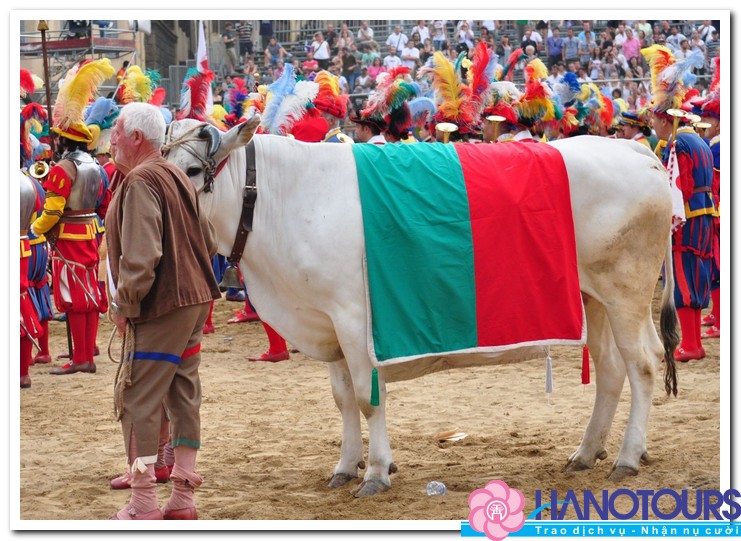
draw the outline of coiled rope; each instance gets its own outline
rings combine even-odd
[[[113,337],[113,332],[109,341],[109,357],[114,362],[119,363],[114,382],[114,415],[119,422],[123,416],[124,402],[123,393],[126,388],[131,386],[131,379],[134,355],[135,351],[135,326],[127,319],[126,328],[121,347],[120,361],[116,361],[112,356],[110,352],[110,347]],[[115,334],[116,329],[112,330]]]

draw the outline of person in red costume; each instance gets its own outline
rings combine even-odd
[[[683,82],[691,66],[691,58],[676,64],[671,52],[660,44],[641,50],[652,70],[652,97],[653,127],[659,139],[668,141],[662,155],[662,161],[670,172],[678,171],[677,185],[681,191],[686,221],[672,230],[672,251],[674,262],[675,285],[674,298],[682,333],[681,343],[675,352],[675,360],[681,362],[703,359],[706,355],[701,338],[701,310],[709,305],[711,278],[711,263],[714,242],[713,219],[716,209],[712,188],[713,174],[713,157],[709,147],[692,128],[687,117],[682,118],[675,130],[674,119],[667,111],[678,108],[684,103],[688,88]],[[703,60],[700,54],[699,63]]]
[[[31,254],[28,233],[28,228],[37,198],[36,193],[31,179],[21,173],[20,192],[20,388],[28,388],[32,385],[29,373],[29,367],[32,362],[31,355],[34,341],[44,333],[39,321],[30,295],[28,291],[29,287],[28,271]]]
[[[702,334],[702,338],[720,338],[720,197],[720,167],[721,139],[720,116],[720,57],[714,58],[715,70],[709,93],[700,104],[700,112],[703,122],[710,124],[705,133],[705,137],[708,142],[713,158],[713,171],[712,190],[716,203],[716,211],[713,215],[713,224],[715,235],[713,250],[711,282],[710,292],[712,303],[712,309],[710,314],[702,320],[702,326],[711,327]]]
[[[28,262],[28,293],[32,301],[42,331],[37,338],[38,353],[29,361],[29,365],[51,363],[48,335],[48,323],[53,314],[47,269],[49,252],[45,236],[36,237],[30,230],[30,225],[42,212],[45,200],[45,193],[39,179],[43,181],[48,171],[42,176],[35,164],[42,153],[41,143],[29,133],[35,121],[46,125],[47,114],[46,109],[32,101],[21,110],[20,146],[21,154],[21,169],[26,173],[23,184],[30,182],[35,193],[30,221],[26,215],[21,228],[29,230],[28,238],[30,251]]]
[[[73,348],[71,362],[52,369],[51,374],[60,375],[73,374],[78,372],[95,373],[94,352],[100,313],[107,310],[107,303],[99,288],[97,275],[99,244],[96,225],[99,216],[104,217],[110,197],[106,173],[87,151],[87,145],[93,141],[93,135],[80,117],[82,106],[93,97],[96,89],[95,80],[102,80],[114,74],[109,59],[104,59],[86,62],[70,71],[63,83],[55,106],[52,131],[57,135],[61,159],[51,169],[43,185],[47,195],[43,211],[31,226],[33,233],[38,236],[45,234],[54,246],[51,256],[55,307],[68,316]]]

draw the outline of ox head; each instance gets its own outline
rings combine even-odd
[[[202,191],[210,192],[219,166],[228,156],[231,152],[244,146],[251,140],[261,120],[260,115],[255,115],[251,119],[232,128],[226,132],[222,132],[210,124],[191,119],[174,121],[169,125],[165,144],[162,148],[162,152],[166,159],[183,170],[199,191],[199,195]]]

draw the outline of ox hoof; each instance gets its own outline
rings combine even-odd
[[[638,475],[638,469],[627,466],[615,466],[612,471],[608,478],[612,482],[620,482],[629,477]]]
[[[588,470],[593,467],[578,459],[569,459],[563,469],[564,472],[575,472]]]
[[[640,459],[642,464],[650,464],[651,460],[650,459],[649,453],[645,452],[641,455],[641,457]]]
[[[387,485],[381,481],[376,479],[372,479],[367,481],[363,481],[352,494],[357,498],[371,496],[384,492],[390,489],[390,485]]]
[[[395,463],[392,462],[389,466],[388,473],[391,474],[396,473],[398,470],[398,468]]]
[[[597,459],[601,460],[605,460],[607,458],[608,454],[606,450],[604,449],[597,455]]]
[[[366,465],[364,460],[362,460],[358,462],[357,467],[362,470],[363,469],[365,469]]]
[[[351,474],[343,473],[334,474],[328,483],[328,487],[334,489],[339,488],[345,485],[358,477],[359,476]]]

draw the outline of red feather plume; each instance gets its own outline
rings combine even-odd
[[[472,96],[476,103],[477,107],[481,107],[483,105],[489,85],[489,81],[486,72],[491,56],[491,51],[484,42],[479,42],[475,50],[470,71],[473,75],[470,77]]]
[[[151,98],[148,103],[160,107],[164,102],[166,95],[166,91],[163,87],[159,87],[154,90]]]
[[[713,60],[715,69],[714,73],[709,89],[710,92],[715,92],[719,91],[720,79],[720,56],[713,58]]]
[[[505,65],[501,77],[502,80],[512,80],[514,67],[524,53],[523,48],[518,48],[512,52]]]
[[[31,72],[22,68],[20,71],[20,88],[22,97],[35,91],[35,84]]]

